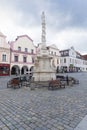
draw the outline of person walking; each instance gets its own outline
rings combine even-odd
[[[67,74],[66,79],[67,85],[69,85],[69,79]]]

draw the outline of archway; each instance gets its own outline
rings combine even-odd
[[[26,74],[27,70],[28,72],[28,67],[27,66],[23,66],[21,69],[21,74]]]
[[[14,65],[13,67],[12,65],[11,71],[11,75],[19,75],[20,73],[20,67],[18,65]]]

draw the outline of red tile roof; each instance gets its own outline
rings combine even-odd
[[[84,58],[82,59],[87,60],[87,54],[81,56]]]

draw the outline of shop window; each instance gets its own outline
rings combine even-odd
[[[9,75],[9,66],[5,66],[7,65],[3,66],[5,65],[1,66],[0,67],[0,75]]]

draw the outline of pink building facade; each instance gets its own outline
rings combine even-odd
[[[10,62],[11,60],[10,69],[10,73],[11,75],[18,74],[18,75],[25,74],[30,71],[32,71],[34,64],[34,59],[36,55],[36,48],[34,44],[33,45],[33,41],[29,36],[25,35],[20,35],[22,36],[18,36],[13,42],[9,43],[10,45]]]
[[[8,43],[6,41],[6,36],[4,35],[0,32],[0,76],[6,76],[10,75],[10,47]]]

